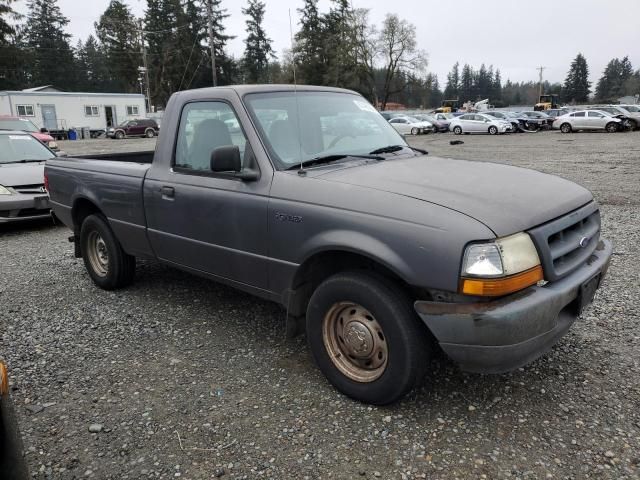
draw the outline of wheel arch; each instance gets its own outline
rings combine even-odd
[[[328,248],[315,252],[307,257],[296,270],[291,282],[291,288],[288,292],[288,297],[284,301],[291,316],[295,317],[304,315],[310,298],[313,292],[324,280],[337,273],[350,270],[367,271],[375,275],[384,277],[392,281],[408,291],[415,289],[405,279],[399,268],[380,258],[369,253],[344,246]]]
[[[79,234],[82,223],[87,216],[98,213],[103,214],[96,202],[85,196],[80,196],[73,200],[71,214],[74,227],[74,232],[77,236]]]

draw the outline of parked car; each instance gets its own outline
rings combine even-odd
[[[492,135],[508,133],[514,131],[510,122],[495,118],[489,115],[482,113],[467,113],[451,120],[450,126],[450,130],[457,135],[475,133],[487,133]]]
[[[143,137],[152,138],[158,134],[159,128],[157,122],[152,119],[136,119],[127,121],[115,127],[107,129],[106,136],[110,138],[121,139],[128,137]]]
[[[640,129],[640,105],[626,105],[623,104],[619,105],[614,105],[617,109],[621,109],[628,118],[629,120],[629,125],[632,130],[636,130]]]
[[[636,124],[635,119],[631,119],[629,112],[618,106],[613,105],[609,106],[593,106],[593,108],[606,113],[613,117],[621,120],[621,123],[619,127],[622,130],[633,130],[636,128]]]
[[[570,111],[566,109],[550,109],[543,111],[543,113],[555,120],[555,118],[556,118],[571,112]]]
[[[0,223],[6,223],[50,217],[50,210],[48,197],[44,182],[44,167],[45,161],[57,157],[54,152],[27,133],[22,132],[0,131]]]
[[[573,131],[586,130],[605,130],[611,133],[618,131],[622,126],[622,121],[612,116],[606,112],[598,110],[584,110],[570,113],[557,118],[553,124],[553,129],[559,129],[564,133],[569,133]]]
[[[434,126],[434,131],[442,133],[447,132],[449,129],[450,120],[438,120],[433,116],[425,114],[416,114],[412,116],[421,121],[425,121],[430,123]]]
[[[9,480],[26,480],[31,478],[25,461],[22,440],[19,432],[17,419],[12,401],[10,395],[7,369],[4,363],[0,360],[0,471],[2,474],[1,478]]]
[[[28,133],[49,148],[55,151],[59,149],[58,145],[54,138],[49,134],[46,128],[37,129],[39,128],[29,120],[24,118],[7,116],[0,116],[0,130],[22,131]]]
[[[527,127],[529,129],[544,129],[551,128],[553,123],[554,118],[541,111],[522,111],[517,113],[525,119],[528,124]]]
[[[483,114],[488,115],[497,119],[507,122],[511,123],[513,132],[519,132],[519,121],[517,117],[510,114],[512,112],[502,111],[491,110],[483,112]]]
[[[127,286],[134,280],[136,257],[150,259],[227,284],[284,306],[288,334],[304,331],[316,364],[338,390],[365,403],[385,404],[398,400],[422,380],[437,345],[465,370],[496,373],[515,369],[542,355],[564,335],[592,298],[606,272],[613,246],[601,237],[599,207],[588,190],[562,178],[507,165],[427,156],[425,152],[412,148],[362,96],[349,90],[311,86],[245,85],[182,91],[170,97],[155,152],[116,159],[61,158],[47,161],[45,171],[55,215],[72,230],[76,256],[82,256],[89,276],[97,286],[109,290]],[[342,134],[329,135],[321,128],[321,119],[331,117],[358,118],[353,114],[366,115],[377,131],[362,132],[346,123]],[[242,127],[240,135],[231,135],[220,114],[232,112]],[[281,119],[263,124],[263,112],[279,112]],[[191,121],[195,122],[190,138],[184,130]]]
[[[430,133],[434,131],[434,125],[429,122],[420,120],[414,117],[408,116],[404,116],[400,117],[395,117],[389,120],[389,122],[395,130],[402,134],[407,134],[416,135],[424,133]]]
[[[384,118],[388,121],[392,119],[393,118],[400,117],[404,117],[408,115],[404,112],[400,111],[382,111],[384,112],[380,112],[383,117]]]

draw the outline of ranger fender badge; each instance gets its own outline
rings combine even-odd
[[[283,213],[277,212],[276,211],[275,216],[276,220],[281,221],[286,221],[296,223],[301,223],[302,221],[302,217],[300,216]]]

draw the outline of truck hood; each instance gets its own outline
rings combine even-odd
[[[44,182],[44,161],[41,162],[9,164],[0,163],[0,185],[7,187],[12,187],[24,185],[42,185]]]
[[[500,164],[425,156],[395,159],[355,166],[343,164],[345,168],[334,169],[318,175],[320,179],[358,186],[405,196],[440,205],[465,214],[483,223],[498,236],[504,236],[528,229],[558,217],[580,207],[593,199],[592,194],[586,189],[574,183],[556,176],[545,174],[532,170]]]

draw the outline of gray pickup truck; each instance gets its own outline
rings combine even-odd
[[[425,377],[430,357],[439,347],[464,370],[497,373],[514,369],[539,357],[563,336],[593,297],[606,272],[613,247],[601,237],[599,208],[588,190],[564,179],[525,169],[497,164],[437,158],[411,147],[363,97],[351,91],[317,87],[267,86],[220,87],[174,93],[167,106],[155,152],[97,158],[58,158],[46,161],[45,178],[54,214],[72,230],[76,255],[83,258],[90,277],[102,289],[117,289],[133,282],[136,258],[152,259],[218,281],[280,304],[286,309],[288,334],[304,331],[318,367],[341,392],[365,402],[384,405],[400,398]]]

